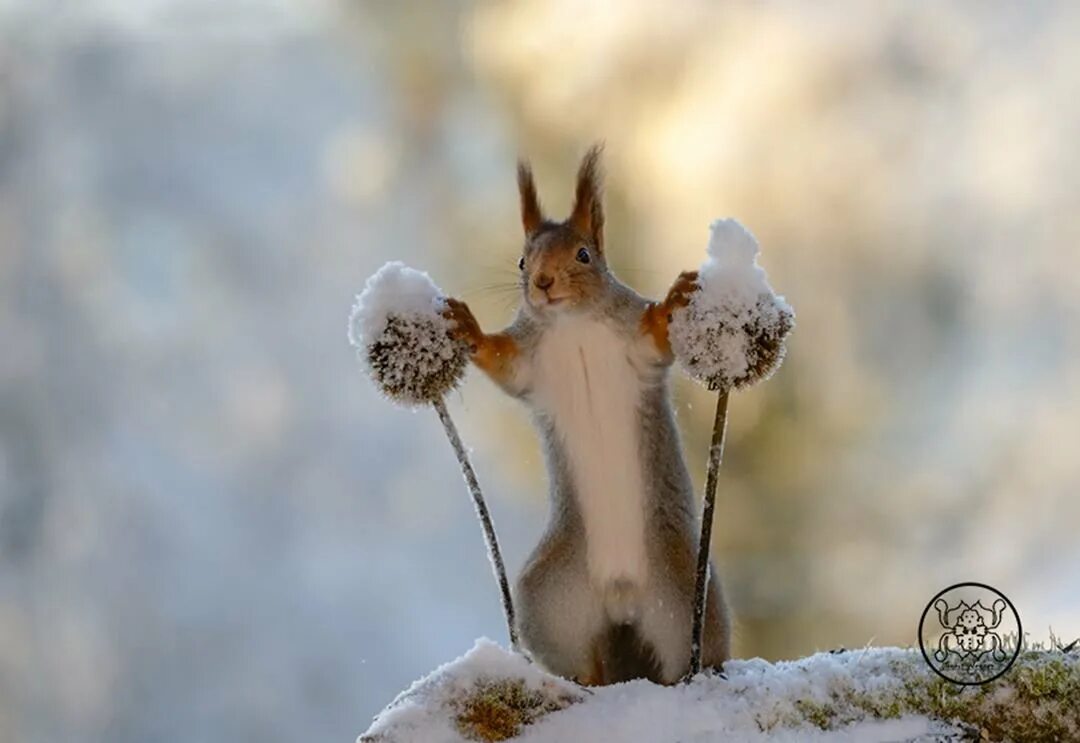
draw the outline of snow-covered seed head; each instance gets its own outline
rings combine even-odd
[[[450,337],[451,321],[444,317],[445,301],[441,292],[426,273],[412,269],[399,262],[392,262],[385,265],[367,281],[350,314],[349,337],[365,369],[380,390],[393,401],[408,406],[424,405],[439,399],[459,383],[463,376],[468,358],[466,345]]]
[[[692,294],[688,305],[674,312],[670,329],[670,339],[674,353],[687,372],[713,390],[727,390],[749,386],[770,376],[783,361],[785,339],[794,326],[794,312],[784,299],[773,292],[762,269],[757,264],[758,244],[752,235],[735,219],[713,221],[707,259],[699,271],[700,290]]]

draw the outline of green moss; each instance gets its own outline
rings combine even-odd
[[[805,721],[810,723],[823,730],[829,729],[835,724],[836,710],[832,705],[819,703],[808,700],[798,700],[795,705]]]
[[[1077,694],[1078,690],[1076,674],[1070,673],[1070,669],[1059,659],[1053,659],[1041,664],[1017,668],[1015,683],[1018,692],[1027,698],[1034,699],[1044,698],[1051,699],[1059,698],[1063,695]]]
[[[985,739],[1041,742],[1072,740],[1080,736],[1080,655],[1055,651],[1030,651],[1023,654],[1009,671],[998,679],[980,686],[959,686],[941,679],[925,668],[896,669],[903,680],[902,688],[889,712],[924,714],[941,720],[959,722],[976,730]]]
[[[905,707],[901,699],[897,698],[889,698],[881,700],[874,700],[864,701],[863,704],[859,705],[861,709],[873,717],[884,719],[894,719],[903,715],[905,711]]]
[[[470,740],[490,742],[506,740],[519,734],[522,727],[531,724],[542,716],[566,707],[578,699],[565,695],[553,697],[538,690],[528,689],[521,679],[480,681],[471,692],[457,703],[455,722],[462,735]]]
[[[917,656],[892,662],[889,667],[893,681],[893,690],[883,689],[871,692],[841,683],[825,699],[799,700],[794,705],[800,722],[825,730],[837,729],[850,722],[862,719],[893,719],[908,714],[924,715],[960,726],[982,740],[1001,740],[1041,742],[1080,740],[1080,653],[1039,650],[1025,652],[1010,670],[1000,678],[980,686],[962,686],[946,681],[933,673]]]

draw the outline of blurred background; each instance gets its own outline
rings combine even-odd
[[[734,397],[713,551],[737,618],[736,655],[786,659],[842,645],[914,643],[922,607],[939,589],[963,579],[990,583],[1014,600],[1032,639],[1080,637],[1080,54],[1080,8],[1069,2],[812,3],[608,2],[353,3],[328,0],[0,0],[0,741],[350,741],[401,688],[486,635],[505,642],[498,598],[460,473],[433,413],[396,410],[362,376],[345,336],[346,315],[364,279],[391,258],[426,269],[493,329],[511,318],[520,243],[513,160],[530,155],[549,211],[566,213],[577,159],[592,140],[607,140],[609,249],[618,274],[653,297],[702,258],[711,218],[735,215],[758,235],[772,282],[799,313],[786,364],[772,381]],[[546,516],[544,470],[524,410],[475,373],[451,403],[487,492],[513,573],[537,540]],[[714,398],[675,373],[674,396],[699,489]]]

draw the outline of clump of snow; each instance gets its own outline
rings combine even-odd
[[[381,712],[369,730],[357,740],[366,742],[385,741],[447,742],[468,740],[459,718],[473,695],[483,692],[497,681],[511,680],[516,688],[522,688],[539,696],[548,703],[547,708],[561,708],[580,701],[587,692],[573,684],[544,672],[521,655],[508,652],[487,638],[480,638],[468,653],[454,661],[443,665],[402,693]]]
[[[794,326],[794,313],[783,297],[776,295],[768,283],[764,270],[757,265],[758,243],[750,232],[735,219],[722,219],[712,222],[706,260],[699,271],[700,290],[691,295],[689,304],[673,313],[670,335],[673,351],[689,374],[715,390],[726,390],[750,385],[771,375],[782,361],[786,336]]]
[[[348,333],[350,343],[355,346],[365,369],[382,392],[392,400],[407,405],[422,405],[440,398],[461,380],[467,363],[466,347],[449,336],[453,323],[442,315],[446,306],[443,294],[426,273],[410,268],[399,262],[389,262],[368,279],[350,314]]]
[[[702,673],[687,684],[660,686],[644,680],[587,689],[549,675],[520,656],[481,639],[470,652],[414,684],[381,713],[359,743],[459,743],[470,740],[515,740],[527,742],[606,741],[613,743],[675,743],[679,741],[927,741],[985,739],[1000,740],[1080,740],[1080,654],[1060,651],[1025,651],[1009,672],[984,686],[962,687],[945,681],[930,670],[917,649],[880,648],[817,654],[797,661],[770,663],[760,659],[728,661],[723,676]]]
[[[517,730],[515,740],[537,743],[575,741],[674,743],[678,741],[895,741],[955,731],[954,727],[918,714],[895,715],[889,719],[876,719],[865,713],[848,715],[835,729],[826,730],[805,712],[862,693],[884,696],[903,686],[892,664],[914,662],[917,652],[890,649],[840,655],[820,654],[800,662],[771,664],[759,659],[729,662],[725,667],[726,678],[702,674],[686,685],[660,686],[644,680],[588,690],[546,674],[520,656],[509,653],[483,639],[469,653],[419,681],[387,707],[359,740],[363,743],[428,743],[502,739],[477,737],[459,723],[460,711],[474,693],[495,679],[519,678],[526,687],[552,698],[554,711]]]

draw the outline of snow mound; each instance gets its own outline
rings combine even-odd
[[[782,361],[785,338],[794,325],[794,312],[783,297],[776,295],[768,283],[764,270],[757,265],[758,243],[751,233],[735,219],[722,219],[712,222],[706,260],[699,270],[700,289],[691,296],[689,305],[674,312],[669,334],[673,351],[688,373],[716,391],[748,386],[770,376]]]
[[[487,638],[480,638],[468,653],[454,661],[443,665],[399,695],[376,719],[373,725],[358,741],[369,742],[444,741],[485,740],[471,733],[488,732],[499,727],[512,734],[542,715],[581,701],[588,692],[574,684],[547,674],[518,654],[508,652]],[[473,719],[486,706],[489,719],[484,725]],[[509,736],[486,735],[487,740],[502,740]]]
[[[443,294],[426,273],[410,268],[399,262],[389,262],[369,278],[362,293],[358,296],[349,318],[348,336],[367,372],[382,392],[393,401],[410,406],[423,405],[441,397],[462,379],[467,362],[465,345],[450,339],[452,323],[441,314],[446,307]]]
[[[1080,740],[1080,654],[1057,651],[1026,651],[1006,675],[980,687],[960,687],[944,681],[928,668],[918,650],[881,648],[818,654],[797,661],[770,663],[760,659],[729,661],[724,676],[701,674],[689,684],[665,687],[642,680],[607,687],[583,688],[543,672],[536,666],[486,640],[479,640],[471,651],[412,685],[384,710],[357,743],[453,743],[512,739],[532,743],[587,741],[666,743],[728,741],[894,741],[991,740]]]

